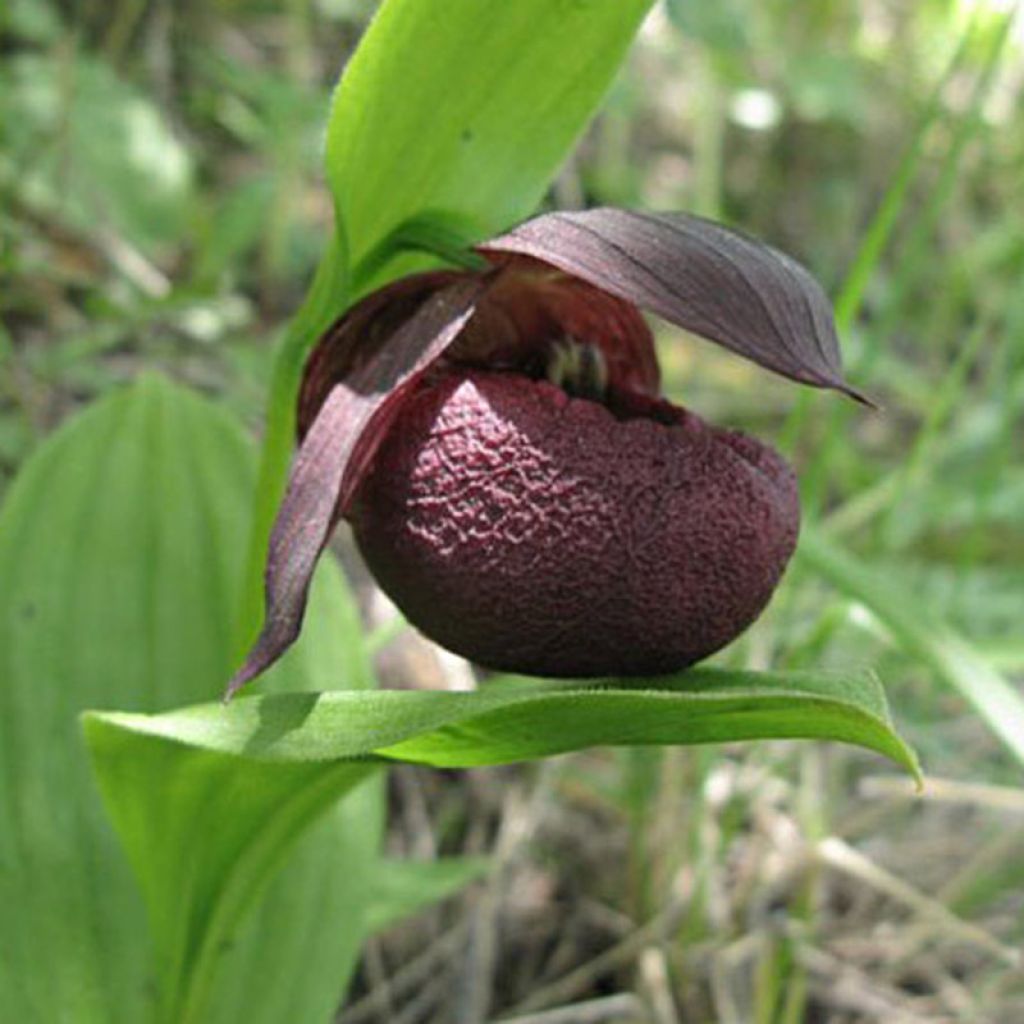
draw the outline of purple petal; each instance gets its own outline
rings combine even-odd
[[[266,576],[266,614],[262,631],[244,663],[228,685],[224,700],[279,659],[299,634],[313,572],[334,527],[365,472],[384,433],[412,384],[454,341],[473,314],[476,302],[491,280],[485,276],[464,278],[432,295],[368,361],[330,391],[304,439],[293,464],[287,491],[271,535]]]
[[[789,378],[810,385],[838,389],[859,400],[867,401],[844,381],[831,305],[820,286],[804,267],[772,247],[702,218],[679,213],[643,213],[609,208],[544,214],[479,247],[484,252],[516,253],[537,258]]]
[[[469,276],[465,272],[436,271],[412,275],[396,280],[365,297],[330,326],[317,342],[306,363],[298,401],[297,418],[298,437],[301,442],[336,383],[348,379],[359,369],[375,359],[381,348],[389,344],[396,333],[417,311],[428,297],[460,279]]]

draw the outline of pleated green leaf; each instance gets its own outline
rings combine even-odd
[[[176,904],[173,919],[153,919],[152,942],[143,903],[90,775],[76,720],[82,708],[99,705],[157,711],[217,694],[233,667],[231,632],[238,599],[254,473],[254,452],[233,418],[189,392],[152,376],[90,408],[51,438],[25,466],[0,514],[0,750],[4,759],[0,811],[0,1021],[130,1022],[186,1019],[177,1009],[205,1004],[197,1021],[328,1020],[356,954],[379,825],[379,799],[371,787],[355,795],[306,833],[284,875],[272,883],[240,932],[223,931],[224,944],[189,959],[211,895],[190,883],[169,894]],[[327,565],[315,585],[310,608],[312,630],[266,685],[282,690],[329,685],[341,672],[353,688],[370,684],[353,604],[334,565]],[[225,807],[218,819],[195,820],[187,853],[172,833],[152,852],[155,864],[174,862],[188,874],[187,856],[205,856],[202,840],[236,827]],[[229,874],[239,922],[254,890],[246,887],[244,867]],[[274,873],[265,865],[261,885]],[[234,796],[244,806],[245,788]]]

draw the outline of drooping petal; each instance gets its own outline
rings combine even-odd
[[[703,218],[677,213],[654,214],[606,208],[576,212],[558,212],[542,215],[479,247],[484,254],[514,253],[539,259],[791,379],[815,386],[837,389],[861,401],[867,400],[844,381],[834,322],[829,301],[815,279],[797,262],[770,246]]]
[[[266,575],[266,610],[263,630],[241,668],[229,683],[224,699],[228,699],[243,685],[274,663],[298,637],[313,571],[333,529],[361,479],[402,398],[424,371],[444,353],[472,316],[477,301],[493,280],[488,276],[461,277],[423,301],[422,306],[342,382],[334,384],[314,419],[293,462],[288,488],[271,535]]]
[[[334,386],[347,378],[375,358],[380,350],[423,304],[426,298],[467,275],[463,272],[442,270],[412,275],[395,281],[365,297],[338,319],[318,340],[306,363],[298,401],[297,422],[299,441],[303,439]]]

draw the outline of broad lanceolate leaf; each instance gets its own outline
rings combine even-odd
[[[219,687],[232,665],[231,621],[236,608],[253,480],[253,449],[231,417],[184,390],[151,377],[101,402],[56,434],[23,469],[0,513],[0,749],[5,760],[0,796],[0,1021],[139,1022],[174,1015],[204,992],[211,998],[200,1019],[205,1023],[327,1019],[358,949],[358,922],[367,899],[363,877],[373,864],[380,803],[372,790],[353,795],[298,846],[286,876],[274,881],[242,930],[219,928],[230,943],[205,945],[205,907],[223,904],[219,894],[193,883],[162,891],[144,876],[153,943],[149,943],[144,907],[92,782],[77,726],[77,713],[96,704],[154,711],[201,699]],[[354,688],[368,683],[354,607],[334,566],[325,563],[314,588],[306,636],[267,683],[283,688],[327,687],[341,673]],[[234,824],[223,808],[220,819],[183,825],[200,856],[216,857],[221,835],[235,836]],[[176,861],[178,836],[161,826],[152,834],[154,862]],[[245,888],[245,873],[232,866],[230,903],[237,913],[253,890]],[[280,986],[281,977],[302,977],[302,984]],[[133,814],[130,805],[118,810],[120,821]],[[177,795],[187,811],[188,792]]]
[[[266,614],[262,632],[244,663],[228,685],[227,697],[276,661],[299,635],[309,587],[318,559],[357,482],[360,467],[369,461],[383,432],[383,422],[418,376],[454,341],[473,312],[475,301],[490,283],[486,277],[463,279],[429,297],[375,355],[332,389],[298,451],[285,497],[271,536],[266,576]]]
[[[486,253],[516,253],[536,257],[791,379],[816,386],[834,388],[859,399],[863,398],[843,380],[840,356],[830,302],[812,276],[790,257],[760,242],[715,223],[688,214],[656,214],[606,208],[542,215],[479,247]]]
[[[588,684],[574,681],[550,682],[510,677],[473,693],[339,691],[242,699],[227,707],[209,704],[153,716],[119,713],[92,713],[86,717],[86,732],[95,758],[100,762],[122,744],[177,743],[184,750],[201,751],[285,766],[399,760],[450,768],[506,763],[553,755],[594,745],[689,744],[770,738],[823,738],[843,740],[881,752],[917,775],[915,757],[894,732],[881,686],[872,674],[772,673],[738,672],[701,668],[669,676]],[[138,782],[128,778],[109,780],[112,786],[134,788]]]
[[[428,211],[441,211],[473,226],[480,239],[530,214],[610,84],[651,0],[589,0],[583,3],[530,0],[482,5],[478,0],[386,0],[345,71],[334,100],[328,130],[326,167],[339,223],[353,268],[394,229]]]
[[[504,763],[562,753],[595,744],[678,744],[774,737],[838,738],[881,752],[917,775],[915,756],[893,731],[881,688],[872,676],[734,673],[701,668],[678,676],[600,686],[511,679],[477,693],[335,691],[241,699],[228,706],[204,705],[158,715],[94,712],[85,716],[84,730],[102,790],[142,883],[164,950],[176,958],[165,969],[197,978],[175,1009],[180,1020],[199,1021],[194,1000],[203,994],[205,971],[247,899],[262,885],[314,819],[375,768],[396,760],[451,767]],[[253,984],[288,976],[292,995],[308,981],[300,967],[287,974],[270,964]],[[379,925],[393,915],[378,908],[369,919]],[[354,920],[347,914],[334,923],[347,927]],[[354,883],[369,888],[364,874],[356,874]]]

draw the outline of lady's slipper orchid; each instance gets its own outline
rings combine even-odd
[[[551,676],[642,675],[681,669],[717,651],[749,626],[767,603],[796,544],[800,512],[794,474],[776,451],[747,435],[713,426],[661,398],[653,337],[638,309],[646,310],[794,380],[859,396],[843,382],[831,307],[816,281],[787,255],[719,225],[692,216],[597,210],[542,215],[479,247],[487,269],[422,273],[394,282],[361,301],[325,332],[307,364],[298,410],[300,446],[271,540],[267,577],[267,615],[262,634],[229,688],[229,694],[273,663],[297,637],[314,566],[336,523],[345,517],[374,576],[411,622],[440,644],[488,668]]]

